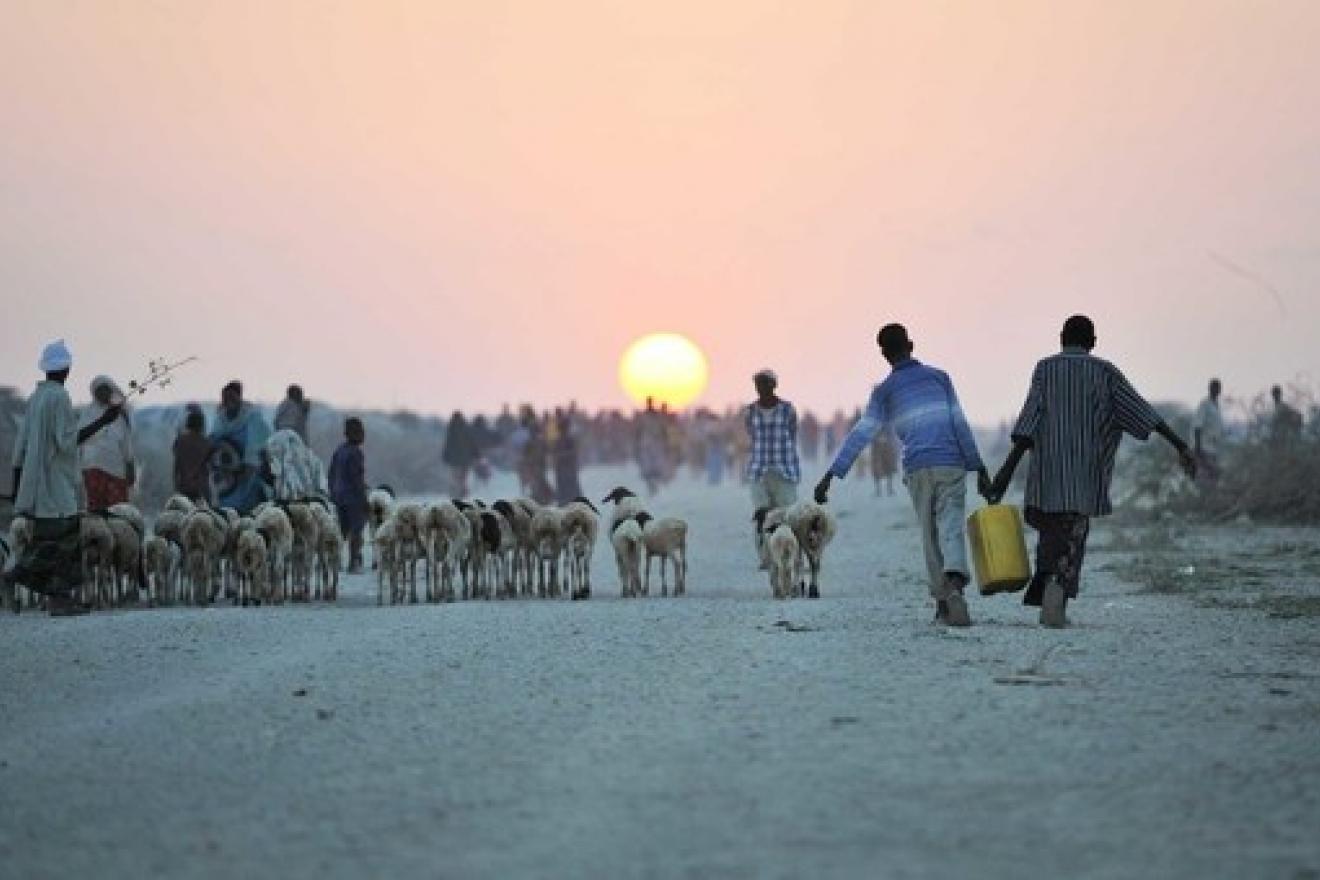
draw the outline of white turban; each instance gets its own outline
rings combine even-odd
[[[72,355],[62,338],[49,344],[44,348],[38,363],[38,369],[42,372],[47,373],[56,372],[71,368],[72,364]]]

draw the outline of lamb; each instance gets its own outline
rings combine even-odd
[[[798,541],[801,557],[806,560],[810,573],[810,584],[808,594],[809,598],[819,598],[819,578],[825,549],[833,539],[837,531],[837,521],[834,515],[823,506],[813,501],[801,501],[787,509],[785,518]],[[797,591],[800,594],[800,584]]]
[[[446,501],[428,506],[425,512],[428,566],[428,601],[453,601],[455,597],[454,574],[463,568],[472,540],[472,528],[460,509],[452,502]]]
[[[314,504],[311,509],[318,522],[319,534],[316,550],[319,573],[316,594],[317,600],[333,601],[337,600],[342,553],[343,538],[336,518],[324,505]]]
[[[537,570],[537,591],[541,598],[558,598],[560,590],[559,567],[564,548],[563,511],[553,507],[539,507],[529,523],[529,535]]]
[[[389,487],[383,486],[371,491],[368,496],[368,539],[372,549],[373,569],[377,567],[376,531],[390,515],[394,506],[394,493]]]
[[[565,506],[562,512],[562,526],[563,540],[569,560],[569,586],[571,598],[575,600],[588,599],[591,593],[590,568],[599,526],[599,512],[589,500],[579,497]]]
[[[237,573],[238,599],[245,608],[250,604],[260,605],[262,601],[269,598],[271,591],[271,585],[266,543],[260,532],[253,530],[240,531],[237,537],[234,558]]]
[[[150,600],[154,605],[168,605],[174,603],[174,586],[180,556],[178,547],[160,535],[153,535],[143,542],[143,559],[147,577]]]
[[[286,599],[285,576],[292,551],[294,538],[293,527],[287,514],[278,507],[272,505],[264,508],[258,508],[255,518],[255,529],[265,540],[267,552],[267,563],[269,571],[268,588],[268,597],[271,602],[281,603]]]
[[[782,508],[759,508],[753,517],[758,526],[758,542],[764,566],[769,571],[770,585],[773,597],[777,599],[789,598],[795,591],[796,574],[800,556],[800,547],[796,536],[786,521],[786,511]]]
[[[198,605],[207,605],[214,597],[212,590],[214,574],[219,563],[226,539],[227,524],[222,516],[208,509],[198,509],[186,519],[183,529],[183,544],[185,563],[192,591],[192,601]]]
[[[657,519],[643,510],[633,518],[641,526],[646,562],[646,575],[642,590],[642,595],[649,595],[649,584],[652,558],[659,557],[662,584],[661,595],[668,596],[668,586],[666,576],[667,563],[672,561],[675,573],[674,597],[681,596],[685,594],[687,562],[687,538],[688,526],[685,521],[671,517]]]

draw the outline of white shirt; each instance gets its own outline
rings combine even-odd
[[[39,519],[71,517],[79,512],[81,501],[81,484],[77,470],[78,430],[75,413],[63,384],[48,380],[40,382],[28,402],[26,417],[15,448],[14,465],[23,469],[15,511],[20,514]]]
[[[127,466],[134,458],[131,428],[125,418],[120,417],[87,440],[80,448],[80,464],[82,470],[98,469],[118,479],[125,479],[127,475]],[[79,427],[86,427],[100,417],[107,407],[93,401],[84,411]]]
[[[1194,427],[1199,431],[1201,436],[1200,447],[1203,452],[1214,454],[1219,451],[1223,443],[1225,432],[1223,417],[1218,403],[1208,397],[1199,406],[1196,412]]]

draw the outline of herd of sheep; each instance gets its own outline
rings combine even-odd
[[[143,588],[151,605],[212,604],[221,594],[241,605],[280,604],[286,601],[337,600],[344,541],[333,507],[324,500],[261,503],[248,517],[174,496],[166,503],[148,535],[141,511],[125,503],[80,518],[85,603],[102,609],[137,603]],[[591,564],[603,516],[586,497],[560,506],[542,505],[528,499],[494,502],[447,500],[431,503],[397,500],[385,489],[370,493],[368,530],[377,577],[377,604],[418,603],[419,574],[429,603],[476,599],[557,598],[587,599],[592,595]],[[653,516],[638,495],[619,486],[602,501],[613,506],[603,524],[617,567],[622,598],[649,596],[653,562],[660,561],[660,596],[674,595],[686,595],[688,564],[688,525],[682,518]],[[837,529],[835,517],[821,505],[806,500],[786,508],[756,510],[757,548],[774,597],[818,596],[822,558]],[[32,521],[17,517],[11,525],[9,549],[20,554],[32,538]]]

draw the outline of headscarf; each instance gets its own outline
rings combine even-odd
[[[318,497],[329,497],[324,468],[320,460],[292,429],[277,430],[266,444],[265,449],[274,481],[274,498],[280,501],[298,501]]]

